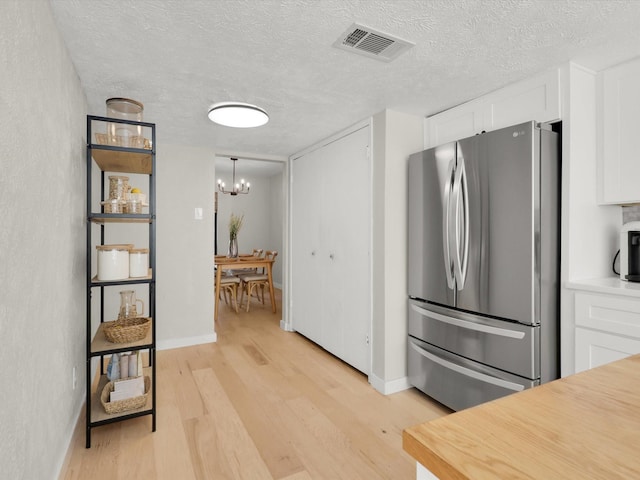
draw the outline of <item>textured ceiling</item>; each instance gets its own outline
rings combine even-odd
[[[160,142],[210,147],[218,152],[248,152],[266,156],[290,155],[386,108],[425,117],[570,60],[596,70],[640,54],[640,0],[152,0],[51,0],[52,8],[88,98],[89,113],[103,115],[107,97],[122,96],[140,100],[145,106],[145,121],[157,123]],[[393,62],[386,63],[331,47],[333,43],[354,21],[417,44]],[[209,105],[226,100],[257,104],[270,112],[270,123],[255,129],[234,129],[213,124],[206,116]]]

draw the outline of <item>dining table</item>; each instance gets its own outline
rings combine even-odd
[[[240,254],[236,257],[230,257],[219,255],[214,255],[214,264],[216,268],[215,293],[215,297],[214,320],[218,317],[219,295],[222,272],[225,270],[265,269],[268,279],[270,297],[272,308],[272,312],[276,314],[276,304],[274,300],[274,290],[272,278],[272,267],[275,259],[269,259],[262,257],[257,257],[252,254]]]

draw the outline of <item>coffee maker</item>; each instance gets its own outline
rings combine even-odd
[[[636,282],[640,282],[640,221],[637,221],[624,224],[621,230],[620,237],[620,276],[621,280]]]

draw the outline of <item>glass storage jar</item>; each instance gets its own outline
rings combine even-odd
[[[109,176],[109,199],[114,200],[127,201],[130,189],[129,182],[129,177],[125,176]]]
[[[149,262],[148,258],[149,254],[149,249],[145,248],[141,248],[137,249],[131,249],[129,253],[129,277],[145,277],[149,275]]]
[[[110,199],[101,202],[103,209],[103,213],[123,213],[123,209],[124,203],[123,201],[116,198],[117,199]]]
[[[142,127],[138,125],[133,125],[126,123],[116,123],[111,122],[107,124],[108,144],[124,147],[144,148],[144,138],[142,134]],[[131,121],[141,122],[143,118],[143,104],[134,100],[123,98],[109,98],[106,102],[106,116],[112,118]]]

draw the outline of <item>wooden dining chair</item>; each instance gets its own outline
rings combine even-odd
[[[261,273],[239,275],[241,283],[240,290],[240,305],[242,306],[243,297],[246,292],[247,298],[246,311],[249,311],[251,297],[255,291],[255,293],[257,298],[264,304],[264,299],[265,287],[269,288],[269,280],[266,270]],[[278,254],[278,251],[265,251],[265,259],[276,261],[275,260]],[[274,299],[270,298],[273,306]]]
[[[237,297],[238,292],[238,288],[241,282],[238,276],[232,275],[225,275],[223,271],[220,282],[220,291],[216,293],[222,298],[223,298],[226,304],[229,305],[229,300],[228,296],[230,296],[236,313],[240,312],[239,311]],[[215,281],[214,284],[215,287]]]

